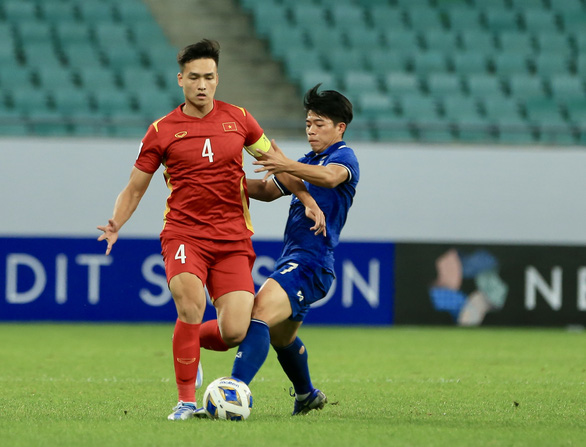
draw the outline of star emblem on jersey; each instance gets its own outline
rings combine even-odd
[[[233,132],[237,131],[237,127],[235,122],[225,122],[227,123],[222,123],[223,128],[225,132]]]
[[[182,138],[186,136],[188,132],[186,131],[181,131],[183,132],[179,132],[175,134],[175,137],[178,138]]]

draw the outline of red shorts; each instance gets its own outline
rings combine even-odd
[[[161,238],[161,242],[166,274],[168,283],[176,274],[187,272],[197,276],[207,288],[212,300],[229,292],[246,290],[254,295],[255,291],[251,273],[256,256],[250,238],[239,241],[215,241],[203,239],[188,239],[182,240]]]

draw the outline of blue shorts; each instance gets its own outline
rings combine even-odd
[[[331,286],[335,277],[333,273],[321,267],[316,268],[288,260],[277,265],[275,270],[270,276],[273,280],[277,281],[287,294],[292,308],[292,314],[289,320],[298,321],[303,321],[309,309],[311,304],[325,297]]]

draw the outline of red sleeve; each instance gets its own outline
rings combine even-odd
[[[158,133],[153,125],[151,124],[146,134],[141,143],[139,154],[134,165],[136,168],[146,173],[154,173],[159,167],[162,162],[163,156],[163,152],[160,146],[158,135]]]
[[[248,146],[256,143],[260,139],[264,132],[254,117],[246,110],[247,128],[247,133],[244,146]]]

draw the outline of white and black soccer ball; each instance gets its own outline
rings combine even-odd
[[[247,419],[251,413],[252,403],[252,396],[249,387],[243,382],[237,379],[227,377],[223,377],[215,380],[209,384],[204,393],[203,400],[204,408],[209,418],[238,421]]]

